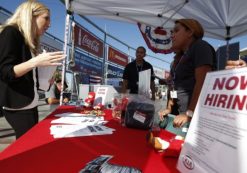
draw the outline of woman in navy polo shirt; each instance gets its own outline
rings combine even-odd
[[[204,30],[199,22],[193,19],[182,19],[175,21],[175,26],[173,30],[172,39],[172,48],[175,50],[184,52],[177,64],[173,68],[171,72],[172,76],[173,84],[173,92],[172,96],[176,101],[178,108],[179,115],[176,116],[173,123],[174,127],[180,127],[191,120],[203,83],[207,72],[214,70],[216,63],[216,58],[214,48],[209,44],[206,41],[202,40],[204,34]]]

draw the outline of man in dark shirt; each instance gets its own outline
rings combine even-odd
[[[150,88],[152,92],[152,98],[154,101],[155,97],[155,92],[154,73],[152,65],[144,60],[144,58],[146,55],[146,49],[143,47],[141,46],[137,48],[136,53],[136,60],[133,61],[126,66],[124,70],[123,77],[122,93],[126,93],[128,89],[132,94],[138,94],[138,86],[139,76],[139,72],[142,71],[146,70],[151,69],[151,84]]]

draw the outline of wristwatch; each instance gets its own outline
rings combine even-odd
[[[193,116],[193,111],[191,110],[187,110],[185,114],[187,115],[187,116],[192,118]]]

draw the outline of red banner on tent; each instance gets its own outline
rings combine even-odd
[[[93,35],[87,31],[83,28],[77,25],[75,25],[74,30],[74,36],[75,46],[76,46],[85,50],[97,56],[102,58],[103,56],[103,42]]]
[[[108,60],[112,62],[122,66],[126,66],[128,63],[128,56],[125,54],[109,46],[108,51]]]
[[[171,33],[170,31],[165,29],[166,28],[159,27],[153,28],[153,27],[138,23],[138,26],[147,45],[154,53],[163,53],[165,54],[170,53],[173,51],[171,50],[172,44],[171,37]]]

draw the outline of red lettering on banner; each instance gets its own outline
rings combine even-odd
[[[225,78],[223,78],[220,82],[220,80],[218,77],[215,81],[213,88],[213,90],[215,90],[217,86],[219,90],[222,90],[225,82]]]
[[[239,82],[239,81],[238,77],[234,76],[232,77],[231,77],[227,80],[226,85],[227,86],[225,86],[227,90],[232,90],[236,88]]]
[[[103,42],[98,38],[87,31],[83,28],[77,25],[75,25],[74,30],[75,40],[74,38],[75,46],[76,46],[93,54],[96,56],[101,57],[103,57]]]
[[[246,90],[247,86],[247,81],[246,76],[242,75],[244,76],[233,76],[220,78],[216,78],[213,85],[213,90],[224,92],[225,93],[219,94],[221,93],[207,94],[204,103],[205,106],[218,107],[216,108],[230,109],[234,110],[235,109],[240,111],[247,110],[247,95],[241,95],[237,93],[237,91],[242,90]],[[231,94],[226,92],[223,90],[231,91]]]
[[[221,107],[225,108],[226,102],[228,96],[224,94],[223,94],[221,95],[220,95],[217,105],[217,107]]]
[[[242,111],[243,109],[247,110],[247,95],[242,96],[238,95],[234,95],[218,94],[208,94],[206,97],[204,104],[206,106],[211,106],[219,108],[235,109]]]
[[[221,79],[217,78],[214,83],[213,88],[213,90],[217,89],[222,90],[224,87],[227,90],[233,90],[237,88],[239,85],[239,89],[241,90],[245,90],[247,87],[247,83],[246,76],[241,76],[239,77],[237,76],[233,76],[229,78],[228,79],[224,78]]]
[[[88,35],[84,35],[82,40],[82,44],[95,51],[96,52],[100,51],[99,50],[99,43],[94,40],[90,40],[88,37]]]
[[[245,90],[247,87],[247,80],[245,80],[245,77],[247,76],[241,76],[241,81],[240,88],[241,90]]]

